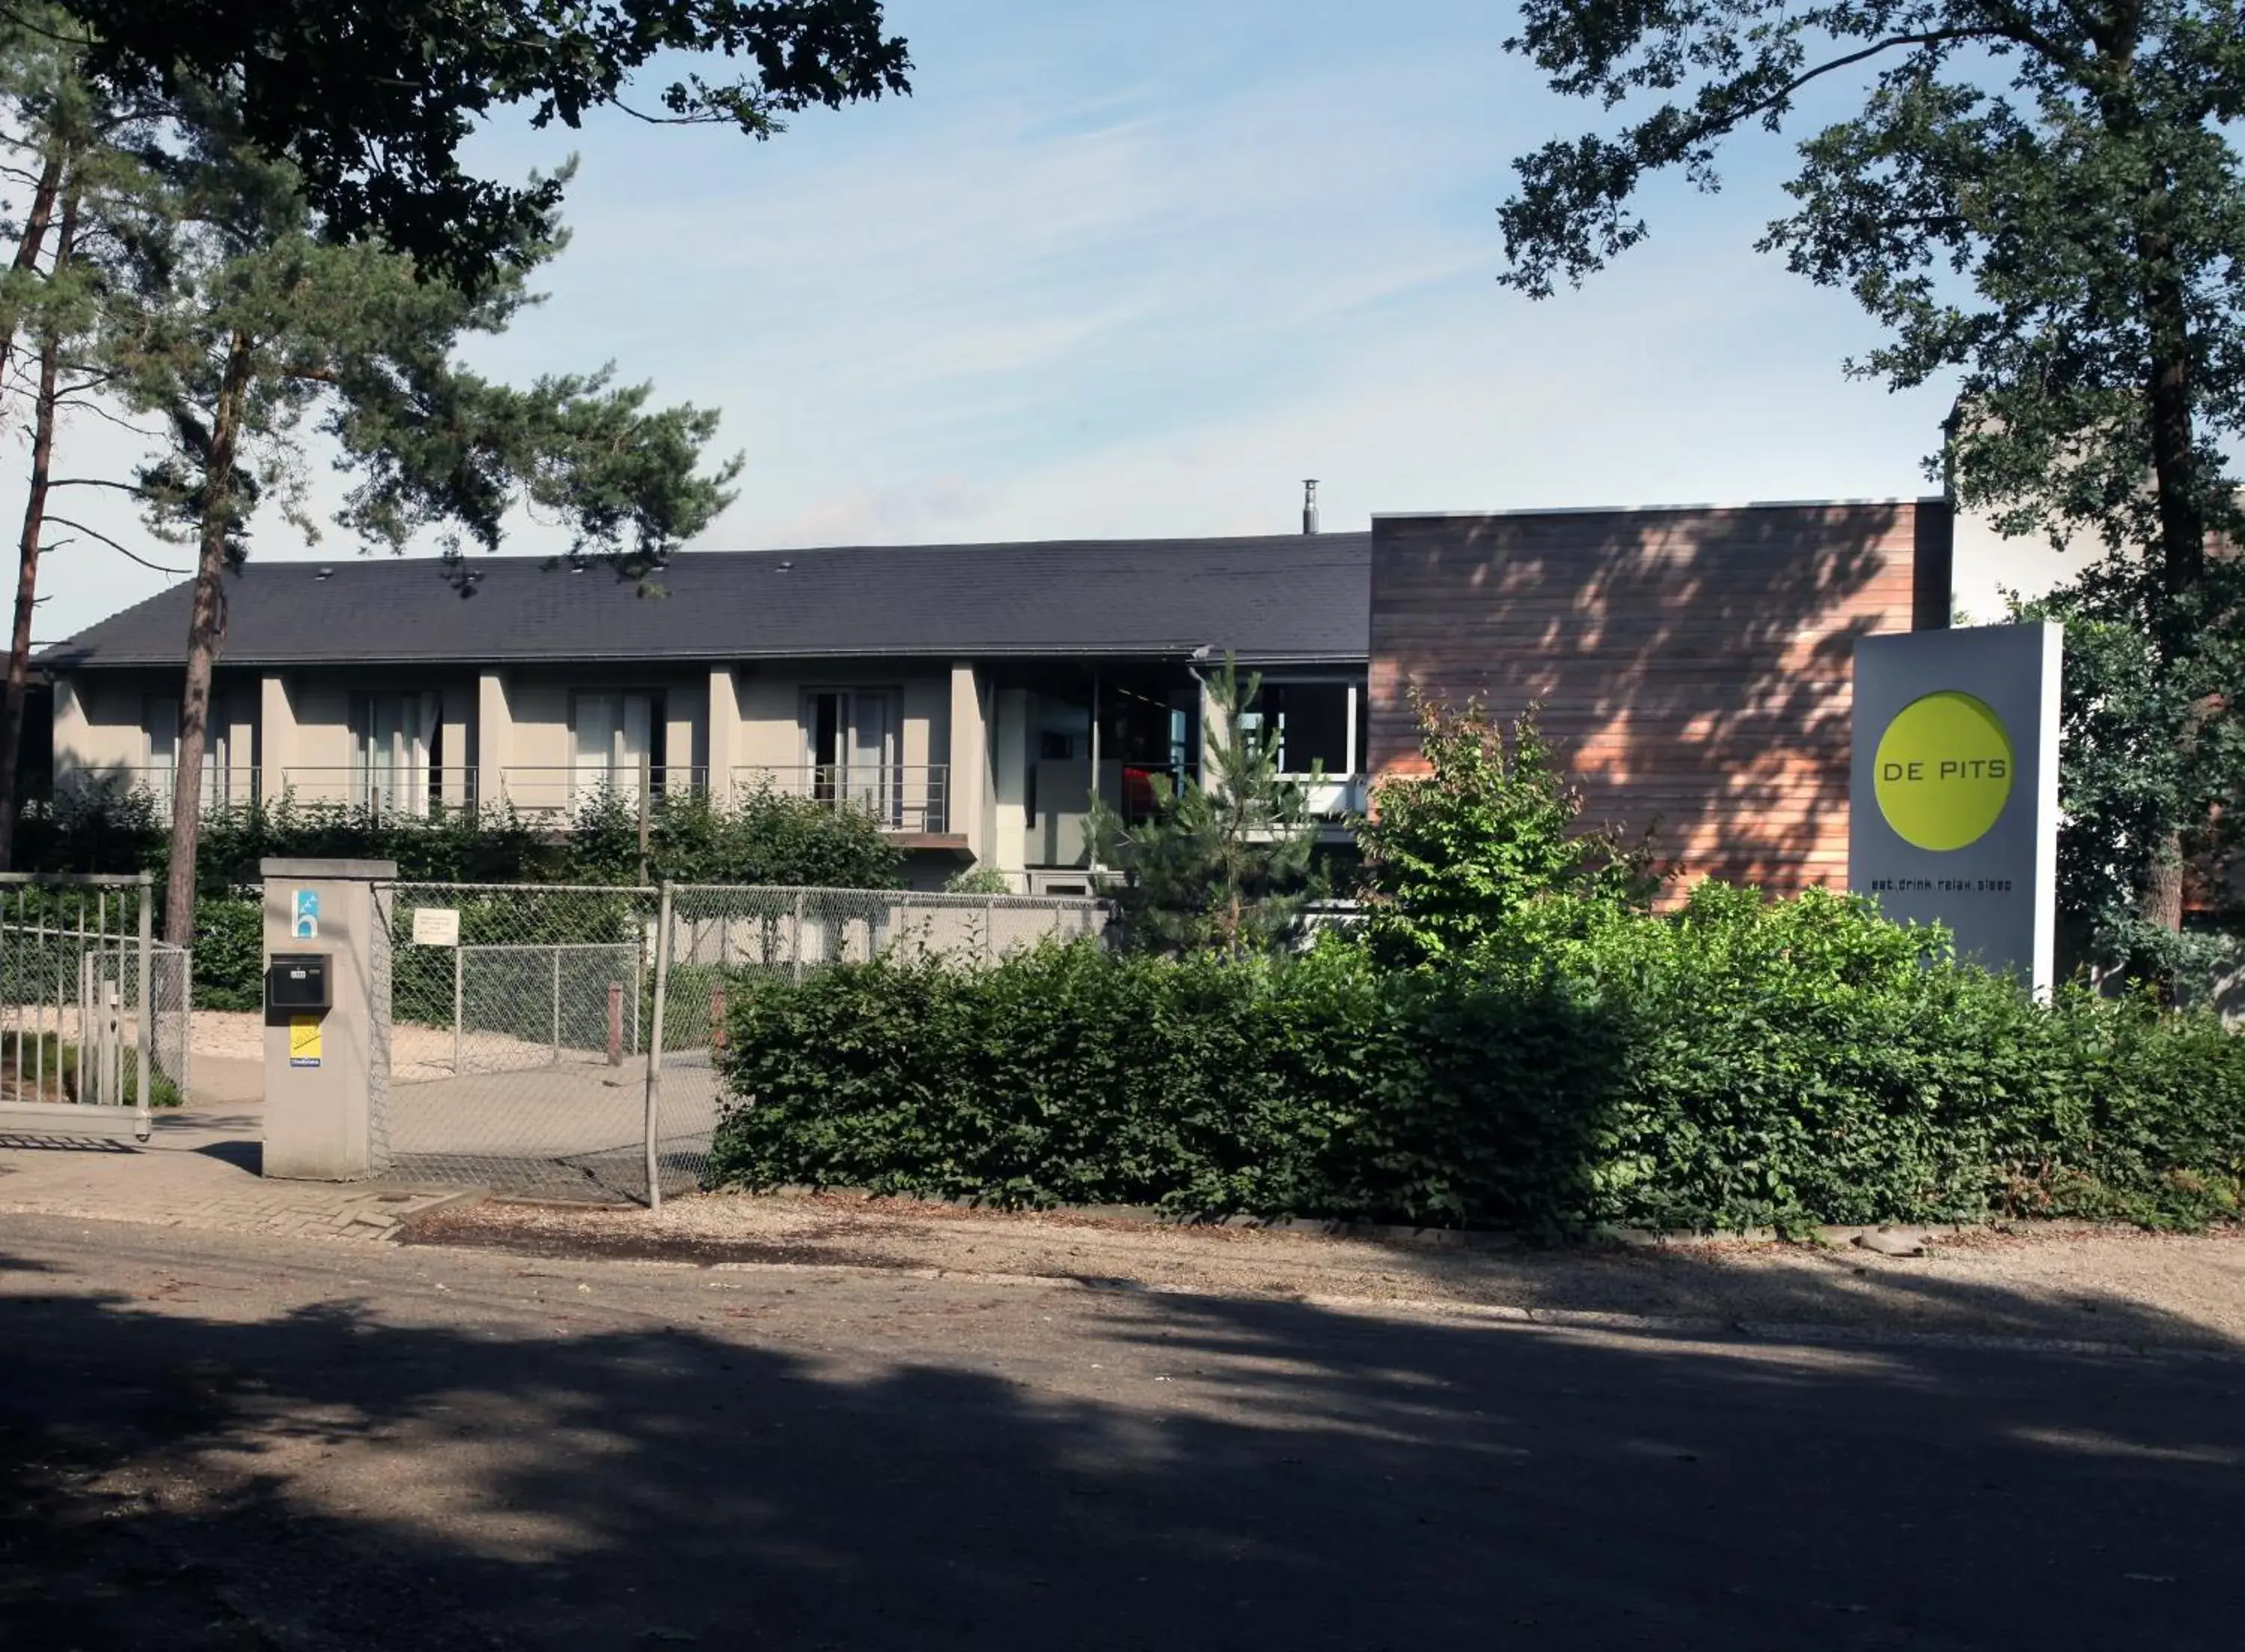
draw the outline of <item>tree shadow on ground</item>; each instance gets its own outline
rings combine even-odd
[[[1291,1303],[832,1274],[604,1268],[543,1275],[510,1258],[303,1248],[261,1265],[311,1301],[261,1311],[255,1270],[181,1260],[129,1295],[61,1271],[0,1297],[10,1357],[0,1431],[13,1496],[0,1535],[0,1595],[24,1646],[639,1647],[1313,1647],[2235,1645],[2237,1520],[2245,1513],[2245,1350],[2196,1358],[1918,1343],[1848,1346],[1382,1317]]]

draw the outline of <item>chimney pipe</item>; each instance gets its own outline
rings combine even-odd
[[[1315,535],[1319,531],[1319,513],[1316,495],[1318,478],[1308,478],[1304,481],[1305,492],[1302,517],[1302,531],[1305,535]]]

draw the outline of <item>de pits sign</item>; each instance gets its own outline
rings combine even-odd
[[[1855,648],[1849,887],[1874,897],[1890,918],[1942,923],[1954,932],[1959,954],[2016,974],[2039,993],[2050,989],[2054,973],[2058,751],[2062,628],[2054,623],[1929,631],[1863,639]]]

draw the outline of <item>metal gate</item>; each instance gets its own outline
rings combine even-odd
[[[480,885],[396,882],[376,885],[373,971],[378,1005],[385,1007],[385,1069],[373,1100],[376,1159],[393,1174],[420,1181],[475,1184],[553,1197],[641,1197],[656,890],[623,886]]]
[[[184,1087],[184,1068],[167,1075],[158,1063],[158,949],[153,938],[151,877],[0,874],[0,1133],[24,1135],[149,1140],[158,1084]]]

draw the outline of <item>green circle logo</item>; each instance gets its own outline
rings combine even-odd
[[[1985,703],[1961,692],[1943,691],[1923,696],[1902,709],[1887,727],[1875,752],[1875,796],[1889,827],[1908,843],[1928,851],[1957,850],[1977,841],[1993,827],[2008,801],[2016,771],[2012,748],[2002,722]]]

